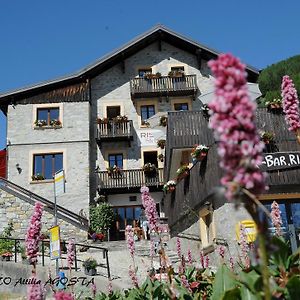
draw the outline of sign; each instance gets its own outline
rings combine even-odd
[[[154,129],[149,129],[151,130],[137,130],[137,133],[140,143],[141,146],[150,146],[157,145],[157,140],[166,138],[165,134],[163,131]]]
[[[261,166],[259,167],[264,171],[268,171],[286,169],[296,168],[300,168],[300,152],[277,152],[273,153],[263,153],[264,159]]]
[[[58,196],[65,193],[65,181],[64,170],[59,170],[61,171],[56,172],[54,176],[55,194],[55,196]]]
[[[57,259],[60,258],[60,230],[59,226],[55,226],[49,229],[50,235],[50,256],[51,260]]]
[[[237,240],[240,241],[240,237],[241,225],[243,225],[245,230],[245,234],[247,239],[247,242],[250,243],[254,242],[256,240],[257,232],[256,225],[254,221],[252,220],[244,220],[236,224],[236,232]]]

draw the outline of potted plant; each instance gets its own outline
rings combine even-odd
[[[97,124],[108,124],[109,120],[108,118],[104,118],[100,119],[102,118],[97,118]]]
[[[101,203],[100,205],[91,207],[90,210],[90,226],[91,232],[97,233],[101,233],[105,235],[105,233],[111,226],[114,220],[114,212],[111,205],[107,203]]]
[[[150,123],[146,120],[142,120],[141,123],[141,125],[146,127],[150,127]]]
[[[114,118],[113,117],[113,122],[118,123],[124,123],[128,121],[128,117],[124,115],[125,116],[120,116],[122,115],[118,116]]]
[[[86,275],[92,276],[95,276],[97,272],[97,261],[93,258],[89,257],[91,258],[88,258],[83,262],[84,272]]]
[[[121,177],[122,173],[122,169],[118,167],[115,165],[112,167],[108,167],[107,170],[108,172],[108,176],[113,178],[117,178]]]
[[[33,175],[32,176],[32,181],[38,181],[46,179],[45,178],[42,174],[38,173]]]
[[[165,139],[159,139],[157,142],[157,146],[161,148],[162,149],[166,148],[165,147],[166,141]]]
[[[167,193],[170,193],[174,191],[176,187],[176,182],[173,180],[171,180],[167,182],[163,187],[163,191]]]
[[[270,101],[266,101],[265,104],[270,111],[279,112],[283,111],[282,110],[282,100],[280,99],[274,99]]]
[[[190,170],[188,166],[189,165],[182,165],[179,169],[178,168],[176,172],[177,176],[177,181],[189,175],[189,170]]]
[[[261,131],[260,133],[261,139],[265,144],[269,144],[274,143],[275,135],[273,132],[267,131]]]
[[[50,122],[50,126],[57,127],[57,126],[61,126],[61,124],[60,120],[56,119],[52,119]]]
[[[205,118],[208,119],[210,115],[209,114],[210,109],[209,108],[207,104],[204,104],[201,108],[201,110]]]
[[[10,261],[12,256],[13,256],[12,252],[8,251],[4,252],[1,253],[2,261]]]
[[[34,124],[36,125],[34,126],[41,127],[46,126],[47,125],[47,121],[45,120],[36,120]]]
[[[160,119],[160,126],[166,127],[167,125],[167,116],[161,116]]]
[[[206,158],[207,154],[209,150],[209,147],[199,144],[201,145],[196,145],[192,150],[191,155],[194,161],[200,161]]]
[[[169,77],[183,77],[185,75],[183,70],[177,69],[179,70],[171,70],[168,74]]]
[[[164,161],[164,155],[163,154],[159,154],[158,156],[158,160],[162,162]]]
[[[144,74],[144,78],[149,80],[154,79],[156,79],[161,77],[161,73],[157,72],[156,74],[150,73],[152,72],[148,72]]]
[[[151,163],[147,163],[143,166],[142,170],[143,170],[146,177],[155,177],[157,174],[157,169],[155,165]]]

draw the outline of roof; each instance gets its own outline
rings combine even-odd
[[[159,24],[146,32],[138,36],[121,47],[111,52],[97,60],[91,64],[74,73],[51,80],[38,83],[28,86],[5,92],[0,94],[0,104],[6,104],[13,99],[19,98],[36,94],[46,90],[65,86],[67,85],[81,82],[89,78],[91,78],[115,64],[122,61],[127,57],[140,50],[157,40],[165,41],[178,47],[195,54],[197,50],[201,50],[201,57],[208,59],[217,57],[221,53],[191,39],[175,32],[160,24]],[[247,65],[246,67],[250,78],[252,78],[254,82],[259,74],[259,70],[251,66]]]

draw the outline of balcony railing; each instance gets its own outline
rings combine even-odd
[[[98,185],[100,189],[124,189],[139,188],[144,185],[151,187],[161,187],[164,183],[163,168],[157,169],[157,173],[151,176],[146,176],[143,170],[141,169],[123,170],[119,173],[113,173],[106,171],[98,171],[99,179]]]
[[[105,123],[96,124],[96,139],[99,144],[100,144],[104,141],[108,141],[126,140],[130,142],[133,138],[133,125],[132,120],[127,120],[129,121],[117,122],[113,121],[109,121]]]
[[[174,96],[185,95],[183,96],[191,95],[195,95],[197,90],[196,75],[187,75],[180,77],[174,77],[164,76],[157,78],[150,79],[142,78],[135,78],[130,81],[130,87],[132,99],[133,98],[157,96]]]

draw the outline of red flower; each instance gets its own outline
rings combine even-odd
[[[190,288],[193,289],[197,289],[199,287],[200,283],[195,281],[195,282],[190,283]]]

